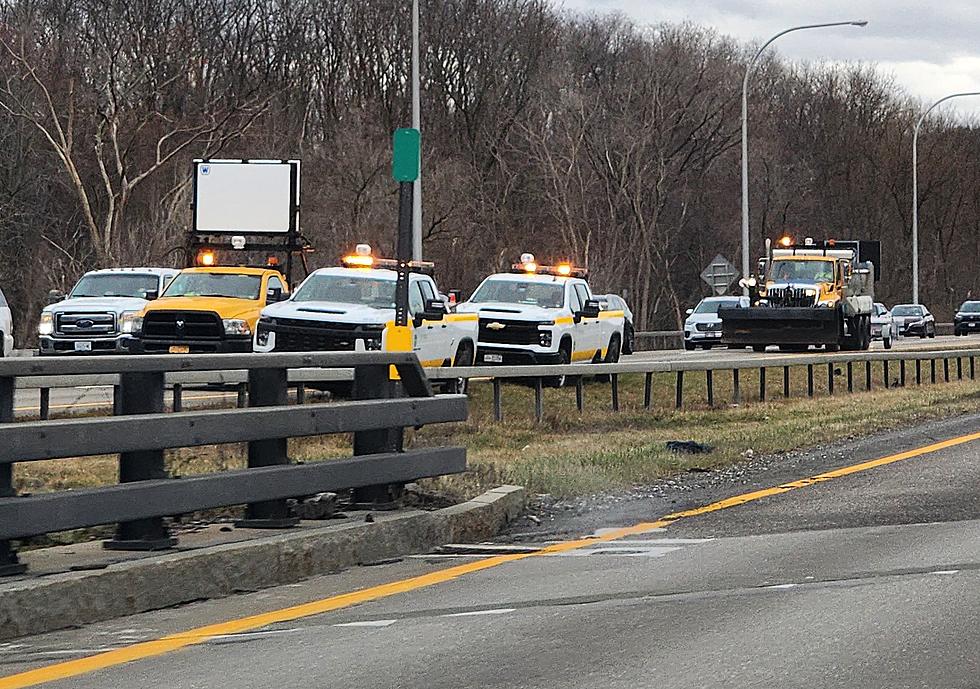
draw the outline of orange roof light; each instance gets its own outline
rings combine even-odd
[[[216,255],[213,249],[203,249],[198,252],[196,259],[197,265],[206,267],[210,267],[216,265]]]
[[[355,248],[355,253],[343,257],[342,261],[345,266],[350,267],[354,267],[369,268],[373,267],[375,262],[370,245],[366,244],[358,244]]]
[[[567,276],[571,275],[572,270],[572,266],[568,263],[561,263],[557,265],[557,273],[562,276]]]
[[[790,247],[793,243],[792,237],[788,235],[784,235],[778,240],[779,244],[783,247]]]

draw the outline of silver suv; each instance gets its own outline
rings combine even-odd
[[[176,268],[121,268],[97,270],[84,274],[67,296],[53,290],[49,295],[50,305],[43,309],[38,329],[40,355],[107,353],[128,353],[128,346],[133,339],[132,330],[133,322],[149,301],[159,296],[179,272]]]
[[[0,292],[0,357],[8,356],[12,353],[14,339],[13,334],[12,315],[5,297],[1,289]]]
[[[721,346],[722,322],[718,314],[719,307],[749,307],[749,297],[741,296],[705,297],[695,308],[686,310],[687,317],[684,324],[684,349],[692,350],[699,346],[705,349],[709,349],[716,345]]]

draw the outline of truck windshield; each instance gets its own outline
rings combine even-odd
[[[815,260],[804,260],[778,259],[773,261],[770,280],[778,282],[817,283],[833,282],[834,277],[834,265],[833,261]]]
[[[167,297],[220,297],[255,300],[259,298],[261,283],[261,276],[229,273],[211,273],[196,272],[192,273],[181,273],[175,278],[164,294]]]
[[[297,291],[293,297],[294,302],[326,302],[364,305],[381,309],[395,309],[396,281],[363,276],[335,275],[311,275]]]
[[[82,277],[72,290],[68,298],[95,297],[128,297],[145,298],[147,293],[158,289],[158,279],[157,275],[137,274],[91,274]]]
[[[529,282],[524,282],[513,280],[487,280],[475,292],[470,301],[475,303],[498,302],[539,306],[545,308],[559,308],[563,305],[564,297],[564,284]]]

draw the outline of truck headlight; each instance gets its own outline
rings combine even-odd
[[[251,336],[251,329],[247,321],[242,319],[222,319],[225,336]]]
[[[54,315],[50,312],[42,312],[38,327],[38,335],[49,335],[53,334],[54,328]]]
[[[805,290],[805,295],[809,297],[813,297],[817,296],[818,292],[816,289],[810,288]]]
[[[139,311],[127,311],[120,314],[120,332],[124,334],[139,334],[142,328],[142,319]]]

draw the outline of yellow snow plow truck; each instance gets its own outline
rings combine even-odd
[[[809,237],[801,244],[795,244],[789,237],[782,237],[775,247],[767,239],[766,256],[759,262],[759,275],[743,278],[739,284],[749,290],[750,308],[721,308],[718,313],[722,321],[722,343],[736,347],[751,347],[756,351],[764,351],[768,345],[778,345],[781,351],[804,351],[811,346],[822,346],[828,351],[869,349],[871,339],[871,321],[874,305],[873,286],[879,276],[880,243],[876,241],[815,241]]]

